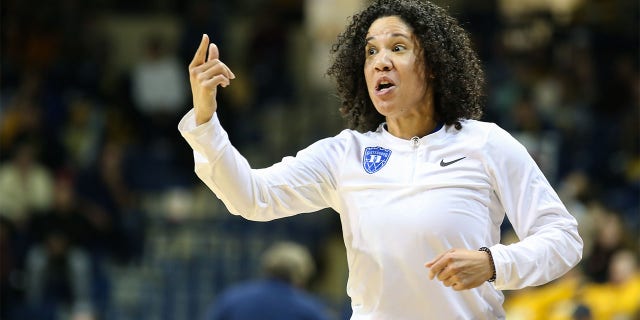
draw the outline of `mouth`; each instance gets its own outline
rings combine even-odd
[[[395,83],[389,79],[388,79],[383,78],[378,80],[376,84],[375,91],[378,93],[384,93],[389,91],[394,88],[395,88]]]

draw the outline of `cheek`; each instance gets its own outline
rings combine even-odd
[[[368,69],[370,69],[367,64],[365,64],[364,71],[364,75],[367,87],[367,89],[370,89],[371,86],[370,86],[373,81],[373,73]]]
[[[411,87],[411,90],[417,93],[420,92],[425,92],[427,87],[425,78],[421,72],[415,72],[414,70],[410,70],[410,75],[407,80],[410,82],[409,87]]]
[[[425,91],[426,89],[426,83],[424,77],[423,77],[418,74],[414,75],[412,80],[414,88],[414,89],[419,91],[420,92]]]

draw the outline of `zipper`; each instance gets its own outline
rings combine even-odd
[[[411,138],[412,145],[414,150],[413,155],[412,169],[410,179],[410,180],[412,184],[415,180],[415,174],[418,158],[418,149],[420,141],[419,137],[415,136]]]
[[[418,146],[420,141],[419,142],[419,137],[415,136],[411,138],[411,140],[413,144],[414,149],[417,149]]]

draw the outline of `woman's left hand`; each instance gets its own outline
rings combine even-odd
[[[475,288],[479,286],[492,277],[493,273],[493,267],[487,253],[482,251],[462,249],[451,249],[442,253],[432,260],[426,263],[425,267],[430,268],[429,275],[430,280],[436,278],[441,281],[445,286],[450,287],[457,291]]]

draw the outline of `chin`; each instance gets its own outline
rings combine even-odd
[[[394,111],[397,111],[395,107],[392,104],[383,102],[384,103],[379,103],[375,104],[374,102],[374,106],[377,112],[386,117],[394,113]]]

